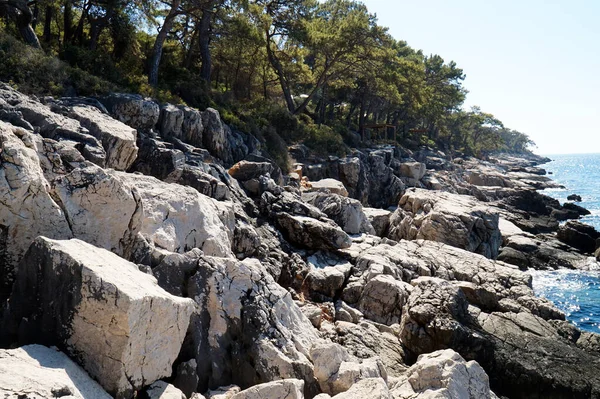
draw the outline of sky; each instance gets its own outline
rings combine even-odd
[[[427,54],[438,54],[448,61],[454,60],[466,75],[464,86],[469,92],[464,106],[479,105],[484,112],[493,113],[507,127],[528,134],[538,145],[533,151],[540,154],[600,153],[600,127],[598,122],[600,111],[600,1],[483,0],[363,0],[371,13],[376,13],[380,25],[388,27],[392,36]]]

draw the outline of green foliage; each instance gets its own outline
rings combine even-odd
[[[27,93],[59,95],[95,95],[117,90],[138,93],[156,98],[162,102],[183,103],[202,109],[211,106],[218,108],[227,123],[258,138],[275,160],[285,169],[288,163],[286,146],[295,143],[304,143],[318,153],[343,155],[349,146],[360,146],[360,132],[372,124],[395,125],[401,144],[408,146],[428,145],[449,152],[483,156],[494,151],[524,152],[533,144],[525,134],[508,129],[492,115],[477,108],[462,109],[467,92],[463,85],[465,74],[454,62],[411,48],[406,42],[395,40],[360,1],[350,0],[246,0],[174,1],[82,0],[49,1],[37,5],[37,32],[46,54],[28,47],[14,38],[19,32],[11,18],[0,19],[0,80],[12,82]],[[158,84],[148,85],[148,76],[154,56],[159,48]],[[210,79],[200,73],[210,60]]]
[[[27,93],[58,96],[69,95],[80,95],[84,96],[104,94],[118,89],[117,85],[93,75],[81,69],[72,67],[52,56],[46,55],[41,51],[30,47],[11,36],[0,31],[0,81],[11,82],[20,90]]]
[[[304,143],[316,153],[322,155],[330,155],[345,156],[347,152],[347,148],[341,135],[328,126],[324,125],[313,125],[308,127],[309,133],[308,139]]]

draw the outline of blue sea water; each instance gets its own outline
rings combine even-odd
[[[560,270],[549,272],[533,272],[533,287],[536,294],[552,301],[555,305],[566,313],[567,319],[580,328],[584,330],[600,333],[600,271],[592,271],[588,272]],[[545,190],[544,193],[564,203],[570,194],[579,194],[582,198],[580,205],[591,211],[591,215],[583,217],[581,221],[591,225],[600,231],[600,154],[571,154],[567,155],[552,155],[548,157],[554,161],[540,166],[553,174],[548,176],[566,188]]]

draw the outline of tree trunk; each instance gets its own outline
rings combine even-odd
[[[198,40],[198,34],[199,30],[198,29],[194,29],[194,30],[191,37],[189,48],[186,54],[185,59],[183,64],[184,68],[189,69],[191,68],[194,54],[197,40]]]
[[[210,51],[210,40],[212,16],[214,12],[213,8],[217,5],[217,0],[211,0],[207,2],[206,7],[203,11],[200,23],[199,32],[199,48],[201,59],[201,67],[200,76],[207,84],[207,88],[210,88],[211,73],[212,67],[212,59]]]
[[[269,32],[267,32],[267,44],[266,48],[269,61],[276,73],[282,89],[286,103],[288,109],[290,113],[294,114],[296,111],[296,107],[286,78],[281,64],[271,48],[271,41]]]
[[[18,12],[16,18],[16,26],[23,40],[28,44],[35,48],[42,49],[38,38],[33,28],[32,29],[33,14],[26,1],[24,0],[10,0],[6,1],[0,0],[0,4],[4,3],[10,7],[15,8]]]
[[[71,41],[72,35],[73,25],[72,27],[73,21],[72,0],[65,0],[64,4],[63,25],[63,44],[67,44]]]
[[[158,72],[163,49],[164,43],[169,32],[172,28],[181,0],[173,0],[172,3],[171,8],[156,38],[152,52],[152,57],[150,63],[150,67],[148,81],[152,86],[156,86],[158,83]]]
[[[43,32],[44,40],[48,44],[51,40],[51,26],[53,15],[54,10],[52,6],[48,6],[47,5],[45,13],[44,26]]]

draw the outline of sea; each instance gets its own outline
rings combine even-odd
[[[568,320],[583,330],[600,333],[600,271],[582,271],[561,270],[557,271],[533,271],[533,289],[537,295],[549,299],[560,309],[564,311]],[[600,230],[600,154],[570,154],[568,155],[547,155],[553,161],[540,166],[549,172],[549,177],[566,188],[562,189],[547,189],[542,192],[564,203],[570,194],[579,194],[583,200],[580,204],[592,213],[579,220]]]

